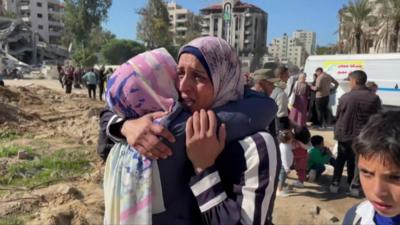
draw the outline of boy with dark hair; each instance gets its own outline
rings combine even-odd
[[[347,213],[342,224],[376,225],[391,224],[400,224],[400,119],[400,111],[390,111],[373,116],[362,130],[359,136],[354,140],[353,147],[355,154],[359,157],[358,166],[360,173],[360,179],[363,190],[367,200],[351,208]]]
[[[313,147],[308,151],[308,169],[309,181],[312,182],[319,178],[321,175],[325,170],[325,164],[329,163],[333,163],[334,159],[333,160],[332,154],[328,148],[324,146],[324,138],[319,135],[315,135],[311,137],[311,143]]]

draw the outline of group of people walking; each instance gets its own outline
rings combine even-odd
[[[72,92],[72,88],[79,89],[83,86],[87,88],[88,92],[88,97],[91,98],[96,99],[96,91],[98,87],[99,98],[102,102],[105,89],[105,84],[108,78],[113,72],[112,67],[105,71],[105,67],[103,65],[100,69],[96,69],[92,67],[84,69],[80,67],[68,66],[64,66],[64,68],[61,64],[57,64],[57,68],[59,79],[60,84],[67,94],[69,94]]]
[[[375,156],[387,157],[390,163],[392,154],[400,155],[399,145],[390,141],[399,135],[400,121],[387,123],[395,113],[378,114],[372,122],[367,123],[370,116],[379,112],[380,104],[379,97],[365,86],[367,78],[363,71],[355,71],[348,76],[353,90],[344,95],[339,102],[334,135],[340,143],[336,160],[324,143],[324,137],[317,135],[311,136],[306,124],[311,104],[315,105],[319,126],[326,127],[330,125],[328,106],[329,96],[339,84],[319,67],[316,71],[315,84],[306,84],[306,74],[289,74],[288,68],[281,66],[274,71],[267,70],[251,75],[248,84],[240,69],[240,61],[235,51],[225,40],[215,37],[202,37],[194,40],[183,46],[179,53],[177,63],[165,49],[157,49],[139,54],[120,66],[110,77],[107,83],[106,101],[108,105],[101,113],[98,153],[105,161],[104,186],[105,213],[104,224],[272,224],[272,212],[276,196],[286,196],[285,186],[287,174],[293,168],[299,177],[294,186],[301,188],[306,180],[314,181],[324,172],[326,163],[334,165],[335,171],[331,186],[339,185],[344,162],[349,159],[348,168],[357,174],[357,170],[352,165],[361,164]],[[384,200],[390,201],[391,206],[400,208],[396,197],[381,196],[375,199],[375,189],[371,187],[364,192],[373,208],[372,217],[377,220],[393,218],[400,214],[400,210],[382,211]],[[382,168],[377,166],[373,168],[364,168],[359,176],[364,188],[366,176],[379,175]],[[364,215],[357,210],[349,210],[346,221],[355,221],[372,215]],[[387,137],[371,132],[377,127],[386,127]],[[361,190],[355,175],[351,180],[351,188]],[[399,187],[385,192],[400,193]],[[381,207],[374,207],[373,201],[378,201]],[[313,92],[316,100],[310,100]],[[364,140],[363,135],[371,139]]]

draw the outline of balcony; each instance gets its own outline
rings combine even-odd
[[[58,16],[54,14],[48,14],[48,19],[49,23],[61,23],[62,19],[61,21],[61,16]]]
[[[62,12],[59,10],[52,8],[48,8],[48,12],[49,14],[53,14],[58,16],[62,16],[61,15]]]
[[[61,31],[50,31],[49,29],[49,36],[53,36],[54,38],[54,36],[59,37],[63,34],[62,33]]]
[[[51,4],[59,6],[61,5],[60,1],[56,0],[48,0],[48,4]]]
[[[246,21],[245,24],[246,28],[247,27],[252,25],[252,22],[250,21]]]
[[[200,25],[204,28],[206,28],[210,26],[209,22],[204,22]]]
[[[176,30],[179,31],[186,31],[187,29],[187,27],[176,27]]]
[[[210,35],[210,34],[209,30],[203,30],[201,33],[202,36],[206,36]]]
[[[22,5],[20,8],[21,11],[29,11],[30,10],[30,6],[28,5]]]
[[[19,2],[19,6],[29,6],[30,5],[30,1],[28,0],[29,1],[25,0],[23,0]]]
[[[23,22],[29,22],[30,21],[30,17],[28,16],[22,16],[21,18]]]
[[[63,27],[64,26],[62,22],[60,21],[53,21],[49,20],[48,22],[49,26]]]

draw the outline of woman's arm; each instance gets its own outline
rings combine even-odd
[[[106,132],[107,136],[115,142],[119,142],[126,141],[143,155],[152,159],[165,158],[171,155],[172,153],[169,147],[160,141],[160,136],[171,142],[175,141],[174,136],[166,129],[162,126],[153,122],[156,119],[165,115],[165,112],[154,112],[156,113],[151,113],[139,118],[130,120],[124,120],[116,115],[112,115],[104,113],[100,115],[100,132]]]
[[[269,134],[261,131],[238,142],[233,143],[223,150],[226,151],[234,151],[233,149],[241,148],[244,155],[243,169],[237,170],[241,163],[235,164],[224,161],[217,165],[212,166],[203,171],[192,178],[190,184],[192,191],[196,198],[206,224],[272,224],[272,213],[278,176],[280,168],[280,157],[273,137]],[[226,185],[226,175],[227,171],[237,171],[238,182],[232,184]]]

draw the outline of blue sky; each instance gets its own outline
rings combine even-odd
[[[268,13],[268,29],[267,42],[270,43],[272,39],[283,35],[283,33],[287,33],[291,36],[292,32],[298,29],[313,31],[317,32],[317,45],[325,45],[336,42],[337,38],[336,32],[338,28],[338,11],[343,5],[348,3],[348,0],[241,0],[258,6]],[[136,12],[146,4],[147,0],[114,0],[111,8],[109,12],[109,18],[104,24],[105,28],[115,34],[119,38],[136,40],[136,25],[139,19]],[[177,3],[190,10],[196,13],[202,8],[212,4],[222,2],[222,0],[176,0]]]

